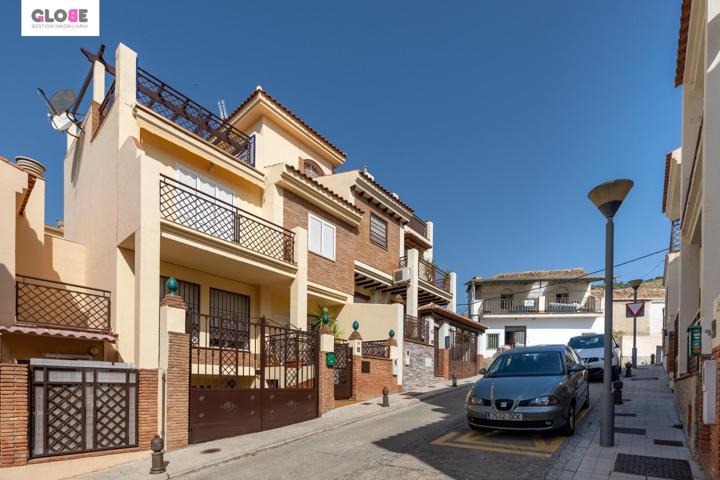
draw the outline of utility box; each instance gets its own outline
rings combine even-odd
[[[716,422],[717,370],[717,364],[715,360],[703,360],[702,381],[703,403],[703,424],[715,424]]]

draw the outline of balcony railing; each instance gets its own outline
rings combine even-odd
[[[500,298],[495,298],[491,299],[487,299],[483,301],[483,313],[518,313],[539,312],[539,298],[510,299]]]
[[[98,111],[98,127],[102,124],[109,111],[113,105],[115,100],[115,82],[113,82],[110,87],[103,101],[100,105]]]
[[[387,340],[376,340],[372,341],[362,341],[362,355],[366,356],[382,358],[389,358],[390,348]]]
[[[545,311],[553,313],[572,312],[596,312],[600,311],[601,299],[597,297],[591,297],[574,299],[570,298],[555,299],[549,298],[545,298]]]
[[[681,226],[680,221],[681,220],[677,219],[672,221],[670,233],[670,241],[669,250],[671,253],[680,251],[681,241]]]
[[[410,219],[408,225],[410,228],[424,237],[427,238],[427,226],[426,222],[414,214]]]
[[[109,291],[28,276],[18,275],[16,279],[16,319],[18,323],[39,325],[48,327],[65,328],[109,332],[110,328],[111,295]]]
[[[418,266],[418,276],[419,280],[429,283],[437,288],[449,293],[450,293],[450,274],[444,271],[433,264],[423,259],[419,259]],[[403,268],[408,266],[408,261],[406,255],[400,258],[399,267]]]
[[[429,323],[427,318],[420,318],[409,315],[405,315],[404,320],[404,339],[430,345],[430,340]]]
[[[259,217],[165,176],[161,176],[160,185],[160,215],[165,219],[217,238],[228,241],[275,259],[294,264],[294,233]]]
[[[254,166],[254,142],[251,138],[228,122],[163,82],[156,77],[137,67],[137,100],[141,104],[181,127],[211,144],[220,150],[251,166]]]

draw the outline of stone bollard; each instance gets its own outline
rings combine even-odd
[[[452,387],[457,387],[457,378],[455,374],[453,372],[452,379]]]
[[[390,406],[389,401],[389,389],[386,385],[383,389],[382,393],[383,393],[382,407],[388,407]]]
[[[151,465],[150,474],[158,474],[166,472],[165,462],[163,456],[164,441],[159,435],[155,435],[151,441],[150,444],[152,452],[151,455]]]

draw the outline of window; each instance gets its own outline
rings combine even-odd
[[[250,297],[232,292],[210,288],[210,321],[209,330],[211,346],[220,346],[224,348],[245,349],[249,348]]]
[[[505,344],[510,346],[514,348],[526,346],[526,326],[511,327],[507,326],[505,328]]]
[[[336,231],[335,226],[330,224],[319,218],[309,213],[308,224],[308,249],[312,252],[335,261],[335,245]]]
[[[178,167],[177,172],[177,179],[180,183],[194,189],[179,188],[176,193],[178,205],[187,206],[178,209],[173,218],[175,222],[228,241],[234,241],[234,223],[230,205],[234,205],[235,195],[231,190],[186,168]],[[215,208],[213,204],[219,204]]]
[[[316,178],[324,175],[323,171],[318,164],[313,161],[308,159],[303,159],[305,160],[301,160],[302,168],[303,173],[307,176],[311,178]]]
[[[376,215],[371,213],[370,220],[370,240],[375,244],[383,248],[387,249],[387,230],[388,226],[387,222]]]
[[[487,348],[488,350],[493,349],[497,349],[499,346],[499,335],[498,333],[494,333],[492,334],[488,334],[487,337]]]

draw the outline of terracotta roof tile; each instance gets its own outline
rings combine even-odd
[[[638,300],[664,299],[666,296],[666,292],[664,288],[652,287],[645,287],[641,285],[638,290]],[[613,290],[613,300],[632,300],[633,296],[633,292],[632,288],[628,287],[627,288],[617,289]],[[604,292],[603,287],[593,287],[591,291],[592,295],[603,297]]]
[[[677,59],[676,63],[675,84],[676,87],[683,83],[687,46],[691,8],[692,0],[682,0],[680,23],[678,38]]]
[[[111,342],[115,342],[116,338],[115,335],[107,333],[75,330],[58,328],[48,328],[40,326],[26,325],[11,325],[7,326],[0,326],[0,332],[27,334],[42,336],[60,337]]]
[[[507,280],[526,279],[530,280],[553,279],[568,279],[588,275],[583,268],[574,268],[572,269],[550,270],[527,271],[521,272],[513,272],[496,274],[492,279],[503,280]]]
[[[403,207],[408,210],[412,213],[414,212],[413,208],[398,198],[394,196],[395,194],[387,189],[382,185],[374,179],[374,177],[367,172],[363,170],[357,170],[363,177],[369,181],[379,189],[390,197]]]
[[[456,322],[473,330],[483,332],[487,329],[487,326],[481,324],[470,319],[438,305],[434,303],[429,303],[418,308],[418,312],[429,312],[449,320]]]
[[[241,110],[257,96],[261,94],[268,98],[271,101],[279,108],[289,115],[317,137],[324,143],[344,158],[346,158],[347,154],[341,150],[320,133],[291,111],[285,106],[277,100],[266,91],[262,89],[256,89],[253,93],[246,98],[229,116],[228,119],[231,119]]]
[[[334,198],[355,211],[363,215],[364,211],[347,200],[343,197],[326,186],[320,183],[313,178],[306,175],[301,171],[295,167],[291,165],[286,165],[287,170],[298,176],[311,183],[316,187],[319,188],[329,194]]]
[[[666,153],[665,167],[664,182],[662,202],[662,212],[665,213],[666,209],[667,198],[669,183],[669,177],[671,161],[672,157],[672,153]]]

